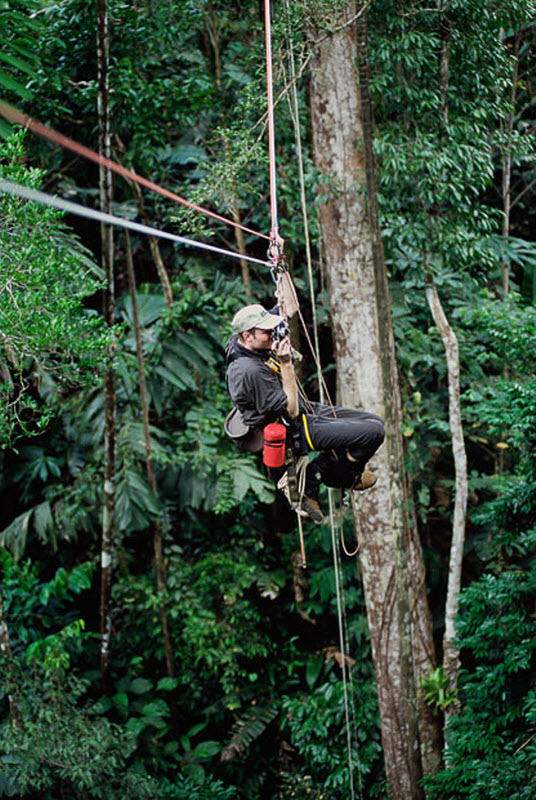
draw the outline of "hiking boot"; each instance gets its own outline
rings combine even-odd
[[[361,491],[370,488],[376,484],[377,478],[375,474],[370,471],[364,471],[361,476],[357,476],[356,481],[351,488],[354,490]]]
[[[322,524],[324,516],[317,499],[311,498],[304,495],[301,502],[300,509],[301,514],[309,517],[317,524]]]

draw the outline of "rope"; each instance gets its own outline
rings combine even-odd
[[[324,402],[324,382],[320,361],[320,352],[318,334],[316,303],[315,297],[308,215],[306,198],[304,172],[302,144],[299,126],[299,111],[294,51],[292,36],[289,36],[289,57],[292,103],[290,110],[294,128],[300,187],[300,198],[304,229],[306,259],[311,305],[314,340],[314,351],[319,391],[320,402]],[[285,0],[286,13],[289,14],[289,0]]]
[[[268,267],[267,262],[181,236],[152,227],[86,207],[29,187],[23,186],[13,182],[0,178],[0,190],[15,196],[72,214],[130,230],[140,233],[165,239],[182,244],[206,250],[237,259],[242,259]]]
[[[355,800],[354,775],[352,753],[352,731],[357,732],[352,672],[346,661],[346,653],[349,649],[348,628],[343,593],[342,568],[338,538],[336,534],[333,489],[328,489],[330,528],[334,568],[341,661],[347,750],[349,777],[350,800]],[[323,374],[320,357],[318,330],[309,231],[301,138],[299,123],[299,111],[292,39],[289,35],[289,51],[290,81],[292,88],[292,97],[291,116],[294,126],[300,184],[300,195],[304,228],[309,290],[311,302],[314,339],[314,347],[301,312],[298,307],[299,319],[316,366],[320,399],[324,403],[326,397],[335,417],[336,413]],[[359,783],[359,797],[363,800],[363,779],[357,737],[355,735]],[[346,555],[355,556],[359,548],[359,538],[355,554],[348,553],[344,539],[342,513],[342,492],[341,495],[341,522],[340,541]],[[285,0],[285,7],[288,15],[289,11],[289,0]],[[350,719],[350,711],[352,720],[352,725]]]
[[[273,88],[272,55],[271,22],[271,15],[270,0],[265,0],[265,27],[266,61],[267,105],[267,112],[269,151],[270,195],[271,217],[271,238],[275,243],[279,228],[277,205],[277,187],[276,168],[275,145],[275,134]]]
[[[347,670],[345,651],[346,653],[343,625],[343,600],[341,582],[341,578],[337,556],[338,550],[337,543],[337,539],[335,535],[335,523],[334,506],[332,492],[330,489],[329,494],[329,510],[332,548],[334,564],[334,569],[336,592],[338,624],[341,653],[341,665],[342,675],[345,719],[345,723],[347,738],[347,745],[350,793],[351,800],[355,800],[355,795],[353,775],[352,748],[352,742],[348,693]]]
[[[132,180],[144,187],[200,213],[264,239],[271,239],[266,235],[255,231],[237,222],[226,218],[189,201],[179,195],[164,188],[116,162],[97,153],[89,148],[50,128],[38,121],[22,113],[0,99],[0,115],[11,122],[27,128],[37,135],[46,139],[89,160],[105,167],[127,179]]]
[[[353,558],[358,554],[360,549],[359,536],[356,536],[355,550],[351,553],[346,546],[344,531],[343,519],[341,513],[340,532],[340,540],[342,548],[346,556]],[[340,504],[341,510],[343,507],[343,491],[341,487],[340,492]],[[360,528],[360,522],[359,525]]]

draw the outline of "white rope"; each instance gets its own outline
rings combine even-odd
[[[333,496],[331,488],[328,493],[329,497],[329,512],[334,569],[336,592],[338,621],[341,656],[341,663],[346,731],[349,774],[350,794],[351,800],[355,800],[355,795],[353,774],[352,751],[352,741],[349,706],[345,640],[343,626],[343,601],[340,570],[337,556],[338,552],[338,544],[335,532],[335,518]]]
[[[237,259],[242,259],[265,266],[270,266],[268,262],[251,257],[164,231],[139,223],[109,214],[51,195],[47,193],[0,178],[0,190],[15,196],[69,213],[108,224],[128,229],[140,233],[165,239],[185,245],[206,250]]]

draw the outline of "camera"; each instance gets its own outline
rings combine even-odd
[[[286,322],[283,320],[273,329],[272,333],[272,337],[274,342],[278,342],[285,338],[289,334],[290,330]]]

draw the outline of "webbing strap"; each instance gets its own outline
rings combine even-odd
[[[305,413],[302,413],[302,418],[304,429],[305,434],[307,442],[310,448],[314,451],[315,449],[312,442],[309,431],[308,427],[307,418]]]

